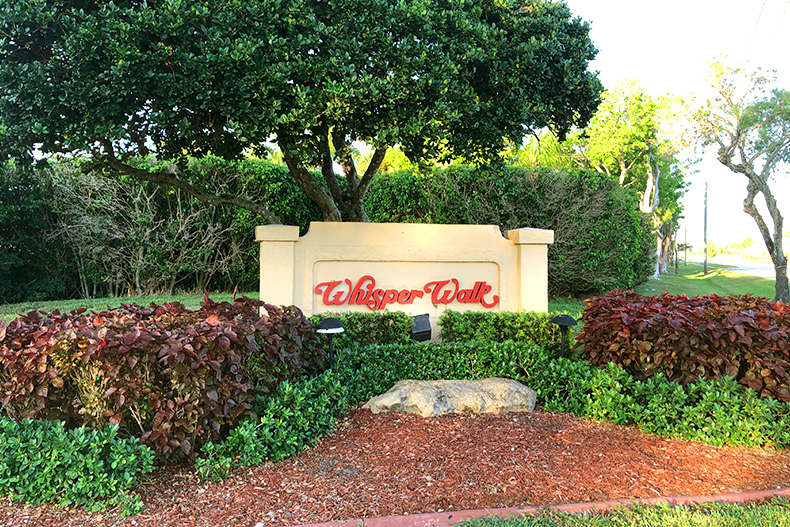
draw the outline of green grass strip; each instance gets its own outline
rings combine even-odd
[[[625,527],[629,526],[646,527],[749,527],[761,526],[768,527],[790,526],[790,502],[782,499],[776,499],[770,502],[761,504],[733,504],[713,503],[689,507],[649,506],[620,507],[608,513],[577,514],[549,513],[539,516],[530,516],[505,518],[495,517],[481,517],[462,521],[456,524],[460,527]]]
[[[51,312],[56,310],[65,313],[82,308],[92,311],[101,312],[109,307],[114,308],[119,307],[121,303],[128,304],[136,303],[145,306],[155,303],[159,305],[166,303],[179,302],[189,309],[198,309],[204,298],[204,294],[195,294],[191,295],[159,296],[124,297],[85,299],[27,302],[12,304],[0,304],[0,315],[6,322],[10,322],[20,314],[25,314],[37,310]],[[229,293],[218,293],[209,295],[211,299],[217,302],[232,301],[233,295]],[[259,295],[257,291],[243,294],[251,298],[257,299]]]

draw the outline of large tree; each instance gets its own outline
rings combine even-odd
[[[634,205],[651,216],[657,236],[657,257],[655,277],[667,270],[669,244],[678,226],[678,220],[682,214],[681,198],[686,186],[682,169],[676,157],[678,147],[670,139],[669,120],[674,118],[673,112],[677,102],[667,97],[654,97],[635,82],[627,81],[607,90],[603,95],[601,104],[586,129],[574,132],[562,143],[549,133],[544,134],[539,141],[534,140],[519,152],[519,158],[526,164],[538,164],[560,168],[579,167],[598,171],[618,180],[621,186],[636,189],[641,199]]]
[[[697,136],[701,145],[715,148],[719,162],[735,173],[741,174],[747,179],[746,196],[743,203],[744,211],[755,220],[775,267],[775,299],[785,303],[790,302],[790,290],[788,286],[787,261],[783,248],[783,217],[771,186],[773,174],[778,170],[787,170],[790,159],[790,92],[782,89],[771,89],[775,81],[773,75],[762,71],[748,71],[741,68],[729,68],[720,63],[713,63],[709,79],[716,95],[694,114]],[[755,202],[758,196],[762,196],[773,227],[769,226]]]
[[[621,186],[634,186],[638,189],[646,187],[649,183],[645,181],[645,174],[649,173],[650,155],[655,152],[662,126],[661,119],[661,111],[669,105],[667,99],[662,97],[654,97],[646,93],[636,82],[628,81],[605,91],[601,105],[591,121],[588,129],[581,133],[577,134],[576,141],[579,145],[579,161],[583,166],[618,177]]]
[[[144,180],[172,184],[210,203],[230,203],[252,210],[275,223],[278,219],[261,204],[189,184],[176,173],[135,169],[130,158],[151,153],[167,158],[213,153],[228,158],[261,149],[270,139],[278,143],[291,174],[321,209],[325,220],[366,221],[362,199],[388,148],[398,143],[413,161],[459,155],[471,160],[496,157],[506,139],[520,145],[524,135],[548,125],[563,137],[572,127],[585,125],[597,106],[601,86],[596,74],[586,70],[595,53],[587,24],[573,17],[564,3],[545,0],[218,0],[206,1],[138,0],[0,0],[0,152],[12,156],[29,156],[38,148],[45,153],[89,153],[97,163]],[[354,164],[351,146],[356,139],[369,143],[375,150],[364,174]]]

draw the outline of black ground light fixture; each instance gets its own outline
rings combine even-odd
[[[431,336],[431,327],[429,318],[429,314],[416,315],[412,317],[411,338],[419,342],[424,342],[430,340]]]
[[[328,356],[329,362],[328,366],[331,367],[335,359],[333,348],[333,339],[335,334],[339,334],[344,332],[344,327],[342,321],[333,317],[326,317],[317,324],[316,329],[317,333],[329,335],[329,352]]]
[[[566,314],[561,314],[563,315],[558,315],[552,318],[550,322],[555,324],[560,327],[561,335],[561,357],[564,357],[564,352],[567,332],[569,327],[577,325],[577,321],[571,316]]]

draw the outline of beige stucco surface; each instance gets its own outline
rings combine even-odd
[[[507,239],[502,236],[497,226],[312,222],[306,235],[299,237],[297,227],[276,225],[256,227],[256,239],[260,244],[260,294],[263,301],[279,305],[297,305],[307,314],[334,311],[400,310],[412,314],[428,313],[435,320],[444,310],[547,311],[547,246],[553,242],[553,231],[534,229],[509,230]]]

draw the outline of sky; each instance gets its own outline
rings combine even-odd
[[[590,23],[592,40],[600,52],[589,68],[598,71],[604,86],[613,86],[624,80],[637,80],[653,96],[667,95],[703,101],[713,96],[705,79],[710,61],[723,59],[729,63],[776,70],[782,85],[790,87],[790,0],[664,0],[660,2],[641,2],[633,0],[564,0],[573,14]],[[746,193],[746,177],[732,173],[715,159],[713,152],[706,152],[686,179],[692,183],[683,201],[686,210],[679,237],[700,248],[703,238],[704,181],[708,180],[708,241],[718,245],[736,243],[750,237],[761,249],[765,246],[753,219],[744,212],[742,204]],[[786,222],[785,231],[790,230],[790,174],[777,174],[777,200]]]

